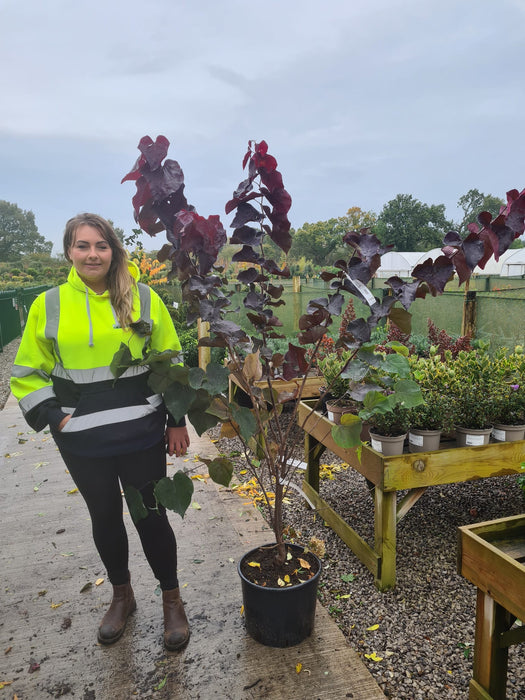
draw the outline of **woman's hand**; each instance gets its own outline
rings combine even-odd
[[[190,444],[189,436],[186,427],[182,426],[183,427],[167,427],[165,434],[166,445],[168,454],[172,457],[175,452],[176,457],[183,455],[185,455]]]
[[[66,424],[71,418],[72,416],[70,415],[66,415],[61,421],[58,426],[58,430],[59,432],[62,431],[62,430]]]

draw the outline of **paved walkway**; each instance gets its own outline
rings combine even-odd
[[[0,498],[2,555],[0,639],[0,698],[24,700],[71,697],[87,700],[127,700],[134,698],[225,700],[270,699],[302,700],[377,699],[384,697],[371,675],[323,607],[318,603],[314,633],[307,641],[286,650],[260,646],[245,634],[241,612],[241,588],[236,566],[244,551],[273,539],[258,512],[239,497],[207,480],[195,479],[194,503],[182,521],[178,515],[170,514],[179,545],[179,576],[192,633],[188,647],[179,653],[167,653],[162,646],[162,614],[160,598],[155,593],[156,583],[143,555],[134,529],[130,522],[130,566],[138,607],[120,641],[109,648],[96,643],[96,628],[111,597],[110,586],[92,543],[87,509],[69,477],[50,435],[29,431],[12,396],[0,414]],[[190,455],[171,460],[170,473],[179,468],[190,469],[193,476],[207,474],[197,455],[210,456],[216,451],[211,441],[193,436]]]

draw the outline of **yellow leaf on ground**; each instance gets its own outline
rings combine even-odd
[[[302,669],[302,665],[301,663],[297,663],[295,669],[296,669],[296,673],[298,674],[300,673]]]
[[[308,561],[305,560],[301,558],[298,559],[298,560],[302,568],[310,569],[311,567]]]
[[[284,581],[280,578],[278,578],[277,582],[280,587],[284,587],[286,585]]]
[[[193,501],[191,505],[192,508],[197,510],[201,510],[201,507],[197,502]]]
[[[256,567],[260,568],[260,563],[252,561],[253,562],[248,562],[248,565],[255,568]]]
[[[244,614],[244,605],[241,605],[240,612],[240,616],[243,616]]]
[[[95,581],[95,585],[97,586],[101,585],[104,581],[104,578],[99,578]]]
[[[78,493],[78,488],[74,488],[68,491],[67,490],[67,494],[71,494]]]
[[[50,607],[53,609],[55,609],[60,607],[65,603],[61,602],[59,603],[52,603]]]
[[[0,681],[0,689],[1,689],[12,684],[13,681]]]
[[[379,662],[383,660],[383,657],[378,656],[375,651],[371,654],[365,654],[365,658],[369,659],[375,662]]]
[[[287,583],[290,583],[290,577],[287,573],[284,577],[284,581]]]
[[[375,624],[367,628],[368,631],[374,631],[378,629],[379,628],[379,624]]]

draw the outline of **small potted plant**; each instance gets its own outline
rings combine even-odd
[[[522,346],[516,346],[512,353],[507,353],[504,348],[496,354],[495,361],[499,369],[499,376],[498,389],[494,398],[494,424],[492,436],[496,441],[512,441],[524,439],[525,435],[525,357]]]
[[[318,360],[317,364],[324,381],[324,385],[322,389],[327,413],[329,419],[336,424],[340,424],[342,415],[346,413],[358,413],[359,407],[358,403],[349,396],[349,381],[342,374],[350,358],[350,352],[347,351],[340,354],[333,352]]]
[[[495,417],[495,399],[498,389],[498,373],[494,362],[488,352],[487,345],[473,351],[461,351],[453,361],[446,352],[447,362],[451,370],[450,396],[455,426],[457,445],[461,447],[487,445],[490,439]]]
[[[374,346],[365,346],[356,354],[359,363],[349,368],[354,371],[353,377],[355,381],[365,374],[363,381],[354,383],[350,393],[353,398],[362,400],[362,407],[359,413],[361,419],[368,422],[372,448],[384,454],[401,454],[410,423],[410,410],[422,403],[423,399],[419,386],[410,376],[410,367],[408,359],[408,348],[402,343],[392,341],[386,344],[389,352],[384,351],[378,352]]]
[[[453,420],[450,399],[448,392],[449,371],[446,363],[442,361],[436,347],[432,346],[428,357],[419,357],[413,356],[409,358],[411,369],[411,377],[419,384],[424,402],[410,410],[409,449],[413,452],[438,450],[439,448],[442,432],[449,433],[453,430]]]

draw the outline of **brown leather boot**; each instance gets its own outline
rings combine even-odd
[[[136,603],[130,582],[125,584],[113,586],[113,598],[109,608],[103,618],[98,631],[98,641],[103,644],[111,644],[117,641],[122,635],[125,629],[128,616],[136,610]]]
[[[169,651],[173,651],[182,648],[188,641],[190,635],[189,626],[180,594],[179,588],[163,591],[164,633],[164,645]]]

